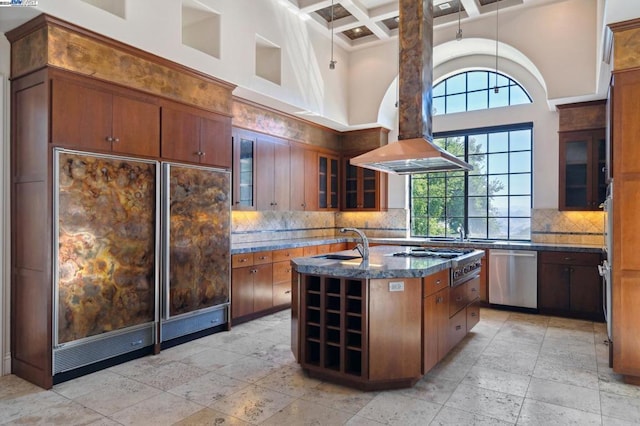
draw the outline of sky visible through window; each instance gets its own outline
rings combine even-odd
[[[500,107],[532,103],[531,99],[524,89],[515,81],[504,75],[490,71],[477,70],[459,73],[440,82],[433,87],[433,115],[438,115]],[[493,90],[497,87],[498,91]]]

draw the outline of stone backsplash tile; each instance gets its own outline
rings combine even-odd
[[[604,213],[599,211],[580,212],[576,211],[559,211],[555,209],[532,209],[531,228],[532,242],[542,243],[600,245],[604,245]]]

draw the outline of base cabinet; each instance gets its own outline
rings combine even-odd
[[[540,252],[538,270],[538,304],[540,313],[588,319],[596,321],[604,321],[601,280],[598,271],[598,266],[601,261],[598,253],[551,252]]]

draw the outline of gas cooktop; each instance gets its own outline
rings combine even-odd
[[[435,257],[449,259],[455,258],[472,252],[474,251],[474,249],[468,248],[454,248],[420,247],[416,247],[405,251],[394,253],[393,256],[412,257]]]

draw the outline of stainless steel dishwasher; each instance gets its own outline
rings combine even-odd
[[[489,304],[537,309],[537,252],[520,250],[503,250],[491,249],[489,253]]]

